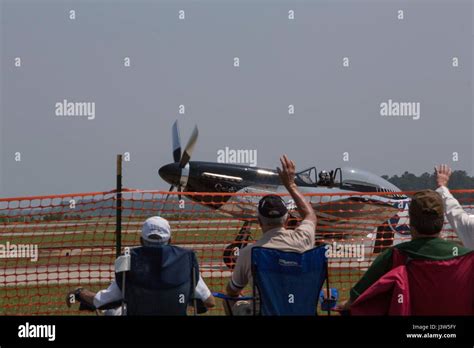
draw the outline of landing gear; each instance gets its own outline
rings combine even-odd
[[[233,269],[235,265],[236,260],[239,254],[240,250],[246,246],[251,237],[251,222],[246,220],[236,236],[234,243],[227,245],[223,253],[223,261],[229,269]]]
[[[244,247],[243,246],[242,243],[232,243],[225,248],[223,255],[223,260],[225,264],[229,269],[233,269],[235,265],[236,260],[239,254],[240,248]]]

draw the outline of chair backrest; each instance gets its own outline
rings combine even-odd
[[[327,277],[327,259],[325,255],[326,249],[323,245],[303,253],[285,252],[274,249],[259,247],[253,247],[251,257],[254,292],[256,298],[258,293],[260,315],[316,315],[318,299],[324,281]]]
[[[125,285],[124,287],[122,273],[116,273],[116,282],[125,294],[124,300],[127,306],[127,315],[186,315],[188,305],[193,299],[195,286],[199,276],[199,268],[195,253],[191,250],[169,245],[161,246],[146,246],[130,249],[131,262],[129,271],[125,272]]]
[[[404,254],[396,249],[394,249],[393,256],[393,263],[394,267],[398,265],[405,264],[408,272],[408,279],[411,302],[411,311],[412,315],[474,315],[474,251],[465,255],[446,260],[430,260],[410,259]]]

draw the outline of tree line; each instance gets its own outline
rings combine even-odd
[[[392,183],[403,191],[413,191],[425,189],[436,189],[436,181],[434,173],[428,173],[426,172],[418,176],[405,170],[404,174],[398,175],[394,175],[390,177],[386,174],[381,177]],[[468,175],[466,171],[462,170],[457,170],[452,172],[449,182],[449,189],[474,189],[474,177]]]

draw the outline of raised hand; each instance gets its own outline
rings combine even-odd
[[[438,187],[441,186],[447,186],[449,179],[452,173],[452,172],[451,168],[447,165],[446,164],[442,164],[438,166],[435,166],[435,174],[436,180]]]
[[[277,168],[279,175],[283,185],[288,189],[289,189],[295,185],[295,176],[296,168],[295,163],[288,158],[287,155],[283,155],[280,159],[281,164],[283,168]]]

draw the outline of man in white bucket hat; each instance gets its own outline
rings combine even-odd
[[[107,289],[101,290],[96,293],[80,287],[68,293],[66,301],[69,308],[73,302],[81,302],[82,308],[96,309],[115,303],[119,304],[122,300],[122,292],[115,279]],[[170,244],[171,240],[171,230],[168,220],[158,216],[154,216],[147,219],[144,223],[141,231],[140,242],[142,246],[157,246]],[[195,290],[195,295],[197,299],[201,300],[206,308],[211,308],[215,306],[215,299],[200,275]],[[121,307],[114,309],[109,309],[105,311],[105,315],[122,315],[121,311]]]

